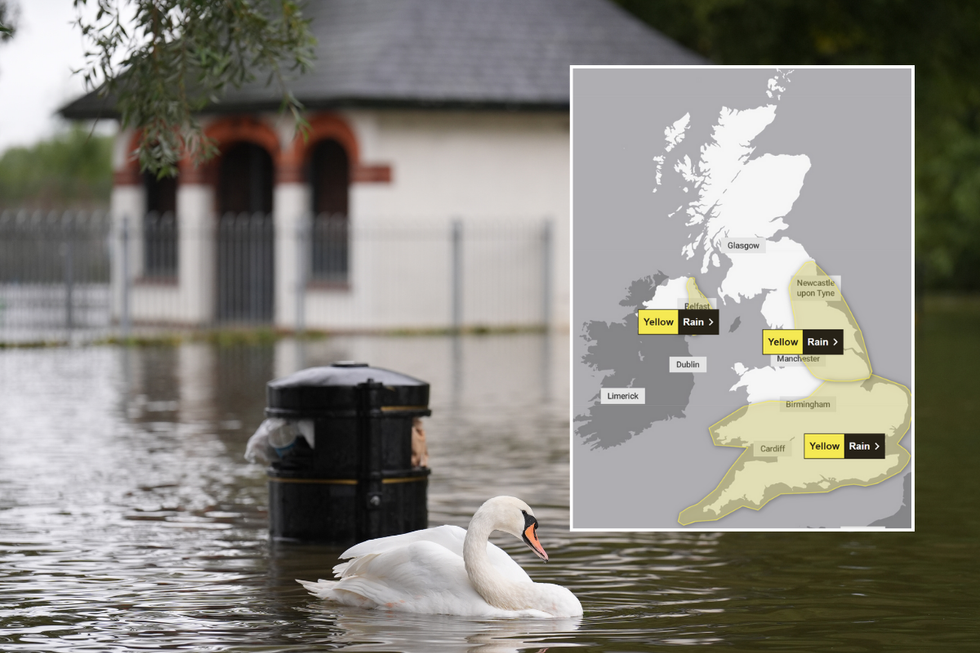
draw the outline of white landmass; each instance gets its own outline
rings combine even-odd
[[[726,298],[738,303],[743,299],[750,299],[762,293],[767,293],[761,311],[768,325],[773,329],[793,328],[794,318],[787,289],[793,276],[807,260],[812,260],[801,244],[787,238],[782,238],[776,241],[767,241],[765,254],[726,253],[732,264],[718,289],[719,299],[726,302]]]
[[[665,140],[667,144],[665,149],[668,153],[683,140],[690,123],[690,113],[688,112],[683,116],[671,125],[665,128]]]
[[[690,113],[688,112],[683,116],[672,124],[665,128],[664,133],[664,139],[666,143],[664,150],[667,153],[673,150],[679,143],[683,141],[690,123]],[[657,163],[655,173],[656,186],[660,186],[662,182],[662,167],[665,160],[665,155],[658,155],[652,159]],[[655,186],[653,192],[658,191]]]
[[[735,391],[741,387],[745,387],[748,394],[748,403],[754,403],[771,400],[802,398],[811,395],[823,382],[813,376],[805,366],[746,368],[742,363],[736,363],[732,368],[740,377],[739,381],[731,387],[729,391]]]

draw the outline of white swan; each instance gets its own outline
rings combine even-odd
[[[488,500],[476,511],[467,530],[449,525],[365,541],[345,551],[340,558],[350,560],[333,567],[336,580],[298,581],[314,595],[340,604],[369,608],[383,608],[429,614],[449,614],[476,617],[529,617],[562,618],[580,616],[583,612],[579,600],[566,588],[556,585],[533,582],[524,570],[504,551],[487,540],[493,531],[500,530],[523,540],[538,556],[547,561],[548,557],[536,535],[537,523],[530,506],[515,497],[500,496]]]

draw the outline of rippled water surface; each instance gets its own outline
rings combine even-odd
[[[260,346],[101,347],[0,351],[0,651],[236,650],[533,651],[576,646],[604,650],[647,651],[673,645],[723,645],[735,650],[976,650],[980,611],[978,592],[977,442],[975,384],[957,376],[961,360],[926,367],[923,356],[941,360],[950,347],[980,364],[980,329],[965,321],[950,335],[938,318],[920,325],[919,373],[936,400],[918,397],[917,528],[916,534],[570,534],[568,530],[568,338],[533,335],[451,338],[354,337]],[[495,536],[537,580],[565,584],[581,598],[586,613],[582,619],[476,621],[330,607],[308,595],[293,579],[328,576],[338,552],[324,547],[274,544],[268,541],[265,470],[244,461],[245,442],[263,417],[265,382],[300,368],[353,358],[430,381],[433,415],[427,422],[432,472],[429,488],[430,523],[466,524],[473,511],[488,496],[511,493],[529,501],[541,521],[540,535],[553,560],[546,566],[518,542]]]

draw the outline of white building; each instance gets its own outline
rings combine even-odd
[[[116,221],[127,217],[129,251],[116,251],[114,274],[118,311],[122,305],[123,262],[133,285],[128,304],[134,321],[203,324],[246,317],[289,329],[299,325],[322,329],[437,328],[453,325],[524,325],[548,319],[555,328],[569,325],[569,64],[689,64],[703,61],[604,0],[313,0],[305,9],[318,42],[314,70],[294,81],[292,91],[308,110],[309,138],[295,138],[292,120],[279,114],[279,90],[256,83],[231,92],[204,111],[205,133],[217,142],[220,154],[200,169],[185,160],[175,181],[158,182],[141,174],[132,155],[136,134],[125,129],[117,137],[112,208]],[[224,246],[228,233],[217,228],[218,216],[231,212],[269,214],[261,229],[275,236],[243,258]],[[456,219],[464,234],[490,232],[498,222],[528,233],[525,239],[494,246],[492,237],[464,241],[464,261],[454,268],[451,223]],[[160,254],[149,244],[143,216],[152,211],[176,214],[176,241]],[[111,104],[91,93],[62,108],[69,119],[112,118]],[[314,213],[341,216],[319,223],[319,239],[299,230]],[[446,234],[427,239],[386,235],[415,230]],[[493,289],[504,269],[511,276],[504,289]],[[492,279],[482,272],[493,261],[496,266]],[[545,239],[545,220],[551,221],[550,242]],[[494,291],[505,299],[483,301]],[[326,249],[340,256],[325,260]]]

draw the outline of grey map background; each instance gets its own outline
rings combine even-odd
[[[706,140],[722,106],[743,110],[770,103],[764,92],[776,68],[725,68],[707,69],[574,69],[572,91],[572,198],[573,207],[572,418],[587,415],[605,376],[580,362],[586,354],[585,325],[595,322],[620,323],[635,309],[621,304],[633,282],[660,274],[671,278],[694,275],[704,293],[712,297],[728,266],[700,275],[700,256],[688,261],[679,254],[691,230],[679,219],[666,217],[685,197],[671,191],[670,162],[664,165],[663,189],[654,194],[655,156],[663,153],[663,129],[690,111],[692,123],[685,140],[674,153],[685,150],[693,157]],[[842,275],[842,291],[863,332],[875,373],[912,388],[912,348],[911,71],[907,69],[788,68],[791,81],[778,103],[775,121],[756,138],[754,155],[805,154],[812,161],[799,198],[784,220],[790,227],[775,234],[798,241],[827,273]],[[678,512],[700,500],[716,486],[742,450],[712,446],[707,427],[747,402],[745,391],[727,392],[739,379],[730,366],[737,360],[751,367],[768,364],[760,352],[760,330],[767,327],[759,311],[764,295],[721,306],[721,335],[687,338],[691,356],[708,356],[708,374],[697,374],[684,417],[659,421],[630,437],[608,427],[599,440],[586,441],[572,429],[572,520],[574,528],[679,529]],[[718,521],[695,524],[692,528],[792,528],[882,525],[910,528],[911,465],[895,477],[869,488],[845,487],[826,494],[779,496],[760,511],[741,509]],[[602,341],[603,351],[655,364],[663,350],[650,335],[647,343]],[[649,406],[620,406],[625,423],[637,421],[628,411],[652,410]],[[912,430],[901,443],[912,451]]]

